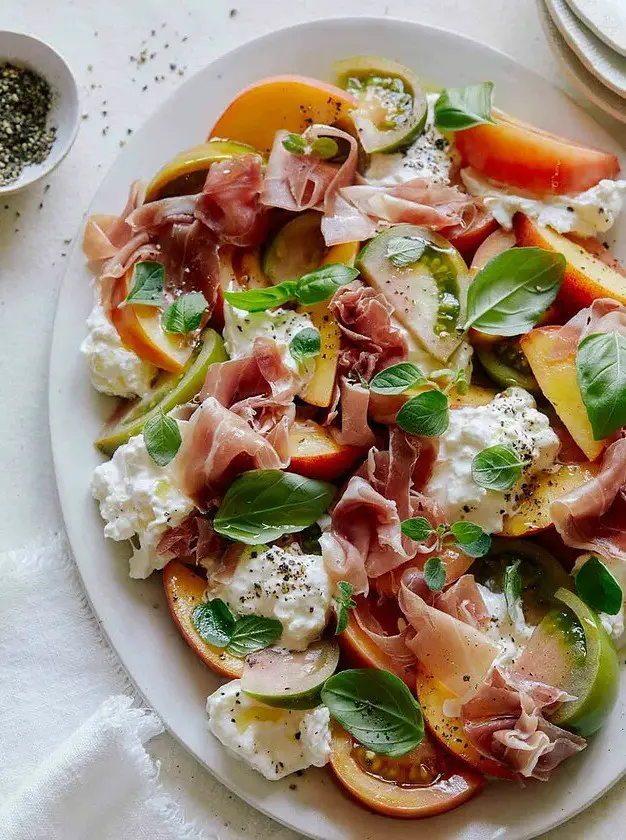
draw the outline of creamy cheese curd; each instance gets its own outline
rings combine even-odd
[[[617,216],[621,211],[626,189],[626,180],[615,181],[603,179],[598,184],[584,192],[573,195],[563,195],[545,196],[541,199],[516,194],[501,185],[484,178],[471,167],[461,170],[462,181],[470,194],[482,197],[487,208],[502,227],[510,230],[514,214],[519,211],[535,220],[542,226],[548,226],[560,233],[575,233],[582,236],[590,237],[608,230],[614,225]]]
[[[329,711],[325,706],[305,711],[285,710],[271,707],[255,701],[242,691],[240,680],[234,680],[224,685],[208,697],[206,706],[209,729],[232,754],[246,762],[266,778],[272,780],[277,780],[297,771],[313,766],[322,767],[329,761],[331,740]]]
[[[144,396],[149,392],[151,384],[157,373],[157,367],[140,359],[134,352],[124,347],[117,331],[107,317],[100,303],[96,302],[86,322],[89,332],[79,348],[86,358],[90,372],[91,383],[96,390],[109,395],[128,398],[136,396]]]
[[[233,612],[242,615],[252,614],[277,619],[283,624],[283,632],[277,643],[291,650],[303,650],[321,636],[330,615],[332,588],[321,555],[303,554],[297,544],[293,543],[285,548],[277,546],[262,546],[246,547],[229,582],[221,584],[211,593],[226,602]]]
[[[586,553],[578,557],[572,570],[572,575],[575,575],[590,557],[595,556],[606,566],[621,587],[624,598],[621,610],[615,615],[610,615],[602,612],[598,613],[602,625],[615,644],[616,648],[621,649],[626,643],[625,623],[626,609],[626,564],[621,560],[604,557],[598,554]]]
[[[155,464],[148,454],[142,435],[136,435],[116,450],[111,460],[96,467],[92,480],[92,494],[99,503],[101,515],[106,522],[104,536],[117,541],[131,540],[133,555],[130,561],[130,578],[146,578],[155,570],[163,568],[167,560],[156,554],[156,547],[166,528],[178,526],[194,509],[194,503],[178,489],[174,478],[173,461],[164,468]],[[183,434],[184,422],[178,422]]]
[[[250,355],[255,337],[273,338],[281,351],[285,365],[301,379],[301,391],[305,388],[312,376],[315,369],[315,357],[299,361],[293,357],[289,351],[290,342],[297,333],[306,328],[314,328],[313,323],[308,315],[296,311],[281,308],[271,309],[257,313],[251,313],[235,308],[225,301],[224,306],[224,324],[223,337],[226,350],[231,359],[239,359]]]
[[[439,439],[439,454],[430,479],[424,491],[441,505],[446,520],[451,523],[458,520],[468,520],[480,525],[487,533],[499,533],[502,529],[504,516],[514,511],[519,494],[517,486],[506,492],[484,489],[474,482],[471,472],[473,459],[481,450],[499,444],[510,445],[523,460],[530,462],[524,469],[521,484],[537,473],[552,467],[559,449],[559,439],[550,426],[548,418],[537,410],[533,397],[522,388],[510,388],[485,406],[469,406],[453,409],[449,412],[449,427]]]
[[[494,663],[500,666],[509,666],[513,664],[522,652],[533,632],[535,627],[526,623],[521,604],[517,603],[513,619],[509,613],[504,593],[494,593],[482,584],[477,585],[486,607],[491,617],[490,624],[484,631],[499,647],[500,651]]]
[[[393,153],[375,153],[371,155],[369,166],[365,175],[370,184],[384,186],[391,186],[404,183],[415,178],[426,178],[437,183],[448,185],[450,181],[450,172],[453,162],[450,151],[450,141],[434,126],[434,104],[440,94],[427,94],[428,106],[428,113],[424,131],[411,146],[401,152]]]

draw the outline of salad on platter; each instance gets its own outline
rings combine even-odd
[[[271,781],[327,764],[339,783],[366,808],[394,817],[427,817],[460,806],[489,784],[545,782],[586,745],[611,714],[617,699],[626,581],[626,274],[606,241],[626,194],[615,155],[543,131],[496,109],[490,81],[440,90],[429,89],[406,67],[374,55],[337,61],[334,84],[291,74],[249,85],[230,102],[203,142],[174,156],[145,184],[135,181],[120,215],[91,215],[82,244],[94,276],[95,299],[82,349],[94,388],[118,400],[95,445],[108,458],[95,469],[91,486],[110,539],[131,542],[130,577],[161,574],[171,614],[184,640],[225,683],[206,699],[207,736]]]

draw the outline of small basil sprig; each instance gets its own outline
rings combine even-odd
[[[421,370],[416,364],[409,362],[400,362],[381,371],[372,378],[369,384],[370,390],[374,393],[393,395],[401,394],[411,388],[426,384],[428,380]]]
[[[417,542],[424,542],[433,539],[432,551],[439,551],[447,544],[459,546],[464,553],[472,557],[481,557],[489,552],[491,545],[491,537],[479,526],[472,522],[463,520],[455,522],[449,526],[439,525],[435,529],[425,517],[419,516],[402,521],[401,526],[402,533]]]
[[[626,424],[626,337],[616,331],[608,333],[588,335],[579,345],[576,356],[577,379],[583,403],[592,427],[594,439],[599,440],[609,436]]]
[[[220,649],[224,648],[232,655],[241,658],[268,647],[282,635],[283,627],[279,620],[254,615],[235,617],[225,603],[220,599],[215,599],[196,606],[191,615],[193,625],[202,639],[209,644]]]
[[[396,416],[396,424],[402,429],[411,435],[440,436],[445,432],[449,425],[448,402],[447,395],[438,390],[430,390],[421,393],[407,401],[400,409]]]
[[[296,333],[290,343],[289,348],[290,355],[299,362],[316,356],[321,352],[321,337],[319,331],[312,327],[306,327]]]
[[[357,606],[356,602],[351,597],[355,587],[347,581],[339,581],[337,584],[337,592],[334,603],[336,615],[336,624],[335,635],[338,635],[345,631],[348,625],[349,617],[349,611]]]
[[[606,566],[598,557],[591,556],[582,566],[575,575],[575,583],[576,591],[583,601],[590,606],[593,610],[611,615],[617,615],[622,609],[624,595],[620,585],[613,575]]]
[[[322,703],[329,709],[331,716],[363,746],[379,754],[398,758],[412,751],[422,742],[425,733],[422,709],[404,682],[398,677],[387,671],[374,668],[341,671],[327,680],[321,692]]]
[[[436,126],[441,129],[451,131],[463,130],[479,124],[494,124],[491,114],[491,106],[493,90],[493,83],[489,81],[464,87],[448,88],[442,91],[435,103],[434,110],[434,117]]]
[[[319,268],[295,280],[288,280],[271,287],[238,291],[225,291],[224,296],[227,302],[238,309],[254,313],[264,311],[291,301],[295,301],[302,305],[308,306],[328,299],[342,286],[352,282],[359,274],[358,269],[339,263],[333,263]]]
[[[327,510],[336,495],[336,488],[331,484],[275,469],[271,470],[251,470],[240,475],[227,491],[214,519],[213,526],[216,532],[233,540],[252,545],[274,541],[285,534],[299,532],[316,522]]]
[[[509,615],[515,622],[518,614],[518,606],[521,598],[522,586],[521,575],[519,569],[522,560],[518,559],[504,569],[503,589]]]
[[[163,294],[165,282],[165,269],[162,263],[154,261],[140,261],[134,264],[131,287],[124,304],[138,304],[159,307],[163,300]]]
[[[387,244],[386,255],[395,267],[406,267],[415,263],[422,257],[426,248],[429,243],[425,239],[414,236],[399,236],[390,239]]]
[[[176,455],[181,445],[182,441],[180,430],[177,421],[173,418],[165,415],[162,410],[145,422],[142,432],[147,452],[153,461],[160,467],[165,467]]]
[[[282,141],[283,148],[292,154],[301,155],[308,155],[326,160],[337,156],[339,149],[337,142],[333,139],[329,137],[318,137],[309,144],[303,135],[295,133],[289,133]]]
[[[440,557],[431,557],[426,562],[424,566],[424,579],[428,587],[431,591],[438,592],[442,591],[445,585],[446,579],[446,569]]]
[[[554,302],[563,281],[566,262],[562,254],[535,247],[523,247],[510,249],[492,258],[476,276],[468,289],[467,302],[467,319],[464,329],[474,328],[489,335],[511,336],[524,334],[534,327],[547,308]]]
[[[520,480],[523,468],[528,462],[520,460],[519,456],[510,446],[498,444],[480,451],[474,458],[472,464],[472,477],[475,483],[484,488],[501,491],[506,491],[510,489]]]
[[[163,329],[168,333],[177,334],[186,334],[195,330],[201,325],[202,317],[208,306],[208,302],[202,293],[192,292],[180,296],[165,310],[162,320]]]

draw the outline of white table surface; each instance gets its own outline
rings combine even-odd
[[[496,47],[539,71],[546,79],[569,89],[547,47],[533,0],[342,0],[157,0],[0,0],[0,28],[27,31],[53,44],[67,58],[80,84],[83,119],[76,144],[63,164],[48,180],[14,197],[0,199],[0,345],[3,406],[0,412],[0,500],[0,550],[22,547],[29,539],[62,528],[48,439],[47,410],[48,356],[55,304],[64,269],[64,257],[97,186],[127,137],[187,76],[219,54],[267,30],[303,20],[335,15],[384,14],[450,28]],[[243,838],[296,840],[296,835],[254,811],[218,784],[167,734],[152,743],[150,752],[162,762],[162,782],[191,818],[197,818],[222,839]],[[626,820],[626,782],[622,782],[590,810],[543,837],[553,840],[606,839],[624,836]],[[151,58],[139,65],[133,60],[145,46]],[[619,127],[603,121],[619,137]]]

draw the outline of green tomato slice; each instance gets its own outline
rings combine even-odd
[[[274,284],[287,280],[293,280],[316,269],[321,263],[326,251],[325,243],[320,229],[321,213],[314,211],[307,211],[297,215],[280,229],[265,249],[262,262],[263,271]]]
[[[521,587],[521,604],[526,622],[531,625],[538,625],[555,603],[555,594],[557,590],[570,588],[572,584],[571,579],[556,558],[542,547],[527,540],[501,538],[493,537],[489,554],[476,560],[470,570],[474,575],[476,580],[493,592],[500,593],[505,591],[505,571],[515,564],[520,577]]]
[[[497,384],[505,388],[513,386],[519,386],[532,393],[540,393],[540,388],[520,347],[519,338],[510,338],[484,345],[476,345],[475,350],[481,363],[489,377]]]
[[[596,614],[574,593],[560,588],[556,593],[557,604],[545,617],[535,630],[516,666],[518,671],[528,677],[561,688],[577,699],[560,704],[550,718],[553,723],[571,730],[582,737],[587,737],[599,729],[609,716],[617,700],[619,688],[619,668],[616,650]]]
[[[197,345],[184,371],[180,374],[162,374],[146,396],[127,405],[122,411],[117,410],[104,428],[101,437],[95,441],[96,446],[107,455],[112,455],[119,446],[127,442],[131,437],[140,433],[145,422],[161,410],[166,413],[174,408],[191,400],[202,388],[208,366],[214,362],[223,361],[228,358],[221,338],[214,330],[207,328],[203,332]]]
[[[304,652],[291,652],[279,647],[266,648],[247,657],[244,666],[241,685],[246,694],[267,705],[287,709],[307,709],[316,707],[320,703],[321,690],[325,682],[336,670],[339,659],[339,647],[335,642],[321,641],[309,646]]]
[[[410,145],[423,132],[427,117],[427,101],[418,79],[409,69],[395,62],[376,56],[358,56],[337,62],[335,66],[339,86],[344,87],[357,98],[359,105],[350,114],[357,130],[362,147],[368,153],[397,151]]]
[[[449,242],[437,233],[416,225],[398,224],[372,238],[358,256],[355,264],[368,284],[384,295],[395,309],[394,315],[421,345],[444,366],[463,340],[457,328],[464,322],[467,291],[470,280],[468,270],[461,256]],[[412,260],[410,245],[424,244],[421,255]],[[420,254],[418,246],[413,253]]]

